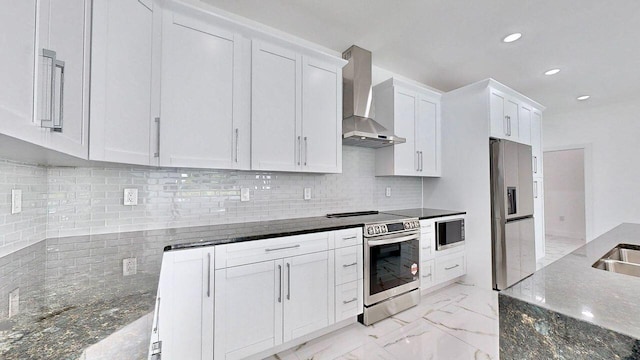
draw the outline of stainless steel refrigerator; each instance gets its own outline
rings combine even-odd
[[[493,285],[494,289],[501,290],[507,288],[536,271],[535,241],[533,211],[534,207],[532,165],[532,151],[530,146],[505,140],[490,139],[490,144],[492,235]]]

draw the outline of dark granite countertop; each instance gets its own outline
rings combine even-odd
[[[419,208],[412,209],[386,210],[374,215],[367,215],[351,217],[331,218],[324,216],[265,221],[236,224],[217,225],[192,228],[176,229],[177,232],[193,233],[183,240],[177,240],[172,244],[165,247],[165,251],[203,246],[208,246],[247,241],[257,240],[272,237],[290,236],[316,232],[330,231],[362,226],[366,223],[395,220],[405,218],[412,218],[427,219],[462,214],[466,212],[436,209]],[[193,241],[195,233],[199,233],[199,240]]]
[[[557,261],[539,270],[529,277],[503,291],[499,295],[513,298],[629,336],[640,340],[640,318],[638,308],[640,296],[640,277],[619,274],[598,269],[591,267],[595,262],[620,243],[640,245],[640,224],[630,224],[626,223],[618,226]]]

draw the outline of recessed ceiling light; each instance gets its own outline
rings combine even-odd
[[[577,96],[577,100],[582,101],[586,100],[590,98],[590,95],[583,95],[578,97]]]
[[[520,33],[514,33],[507,36],[503,39],[503,42],[508,43],[513,42],[521,38],[522,34]]]
[[[554,75],[560,72],[560,69],[556,68],[555,69],[551,69],[545,72],[544,74],[547,75]]]

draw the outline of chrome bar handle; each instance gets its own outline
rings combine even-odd
[[[307,166],[308,154],[308,139],[305,135],[304,139],[305,143],[305,155],[304,166]]]
[[[291,278],[291,270],[290,263],[287,263],[287,300],[290,300]]]
[[[457,264],[456,265],[449,267],[445,267],[445,270],[450,270],[456,268],[460,266],[461,265]]]
[[[538,173],[537,156],[533,156],[534,162],[534,173],[536,174]]]
[[[352,298],[352,299],[347,301],[343,301],[343,304],[347,304],[351,303],[355,301],[357,301],[357,296],[356,298]]]
[[[59,95],[58,123],[57,124],[54,117],[53,120],[53,126],[51,130],[57,132],[63,132],[63,125],[64,103],[64,93],[65,71],[65,61],[55,60],[55,68],[59,68],[61,73],[60,72]],[[54,99],[56,97],[51,97]],[[55,78],[55,72],[54,75]]]
[[[160,117],[155,117],[154,121],[155,121],[157,129],[157,146],[155,154],[154,152],[154,157],[157,158],[159,158],[160,154],[160,138],[161,134],[160,121]]]
[[[534,198],[538,198],[538,181],[534,181]]]
[[[509,130],[508,135],[511,136],[512,134],[512,127],[511,120],[510,116],[507,116],[508,120],[508,132]]]
[[[417,162],[416,171],[420,172],[420,151],[416,151],[416,156]]]
[[[266,248],[265,251],[267,252],[283,250],[290,249],[298,248],[302,245],[298,244],[297,244],[295,245],[282,247],[276,248]]]
[[[420,151],[420,172],[424,171],[423,170],[423,151]]]
[[[278,298],[278,302],[281,303],[282,301],[282,266],[280,265],[278,265],[279,277],[279,285]]]
[[[297,137],[298,149],[298,158],[297,165],[300,165],[301,163],[301,136],[299,136]]]
[[[155,326],[153,330],[154,333],[157,334],[159,330],[159,322],[160,312],[161,306],[160,308],[161,301],[161,297],[158,297],[157,299],[157,303],[156,322]]]
[[[355,236],[351,236],[342,238],[343,242],[345,240],[352,240],[357,238],[357,235],[353,235]]]
[[[343,264],[343,268],[346,268],[357,265],[357,262],[352,262],[354,263],[347,264]]]
[[[509,136],[509,128],[508,130],[509,122],[510,122],[508,118],[510,117],[506,115],[505,114],[503,124],[503,128],[505,135]]]
[[[210,297],[210,293],[211,275],[211,253],[207,253],[208,266],[207,275],[207,297]]]
[[[50,79],[49,109],[49,119],[41,119],[41,127],[48,128],[54,128],[54,116],[55,110],[54,106],[55,92],[56,57],[57,55],[55,51],[50,50],[42,48],[42,57],[46,58],[51,60],[50,71]]]
[[[239,151],[239,130],[237,127],[235,130],[235,139],[236,145],[235,162],[238,163]]]

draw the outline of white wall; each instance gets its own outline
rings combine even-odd
[[[568,113],[546,113],[543,122],[544,150],[581,144],[590,145],[590,153],[586,153],[586,172],[587,242],[623,222],[640,223],[640,102],[636,99],[615,104],[578,110]]]
[[[544,195],[545,233],[558,236],[566,236],[578,239],[585,239],[586,226],[585,219],[584,149],[569,149],[571,150],[551,151],[544,152]]]

